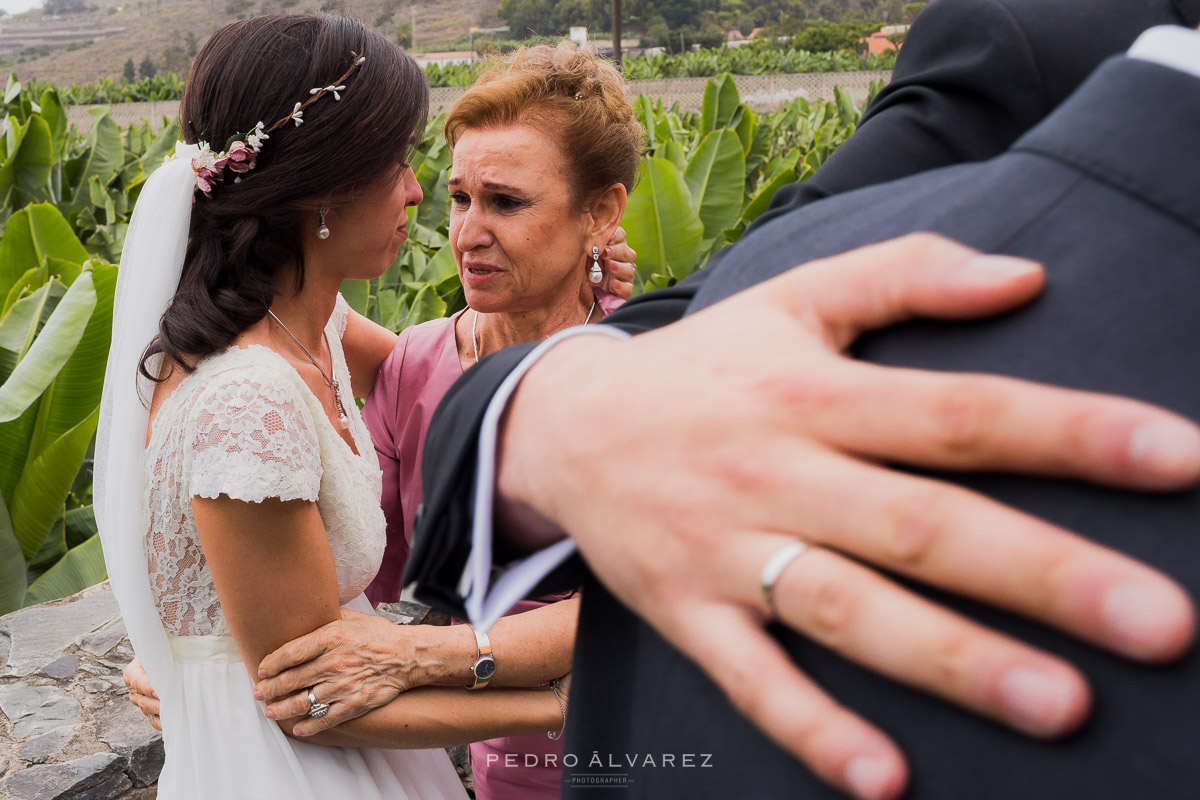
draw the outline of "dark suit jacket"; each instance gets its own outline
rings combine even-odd
[[[934,230],[986,251],[1033,257],[1048,264],[1049,288],[1034,305],[1002,319],[970,324],[911,323],[863,342],[860,355],[877,362],[939,369],[988,371],[1139,397],[1200,419],[1200,380],[1191,354],[1200,336],[1200,317],[1192,309],[1200,287],[1200,165],[1194,150],[1200,131],[1200,79],[1123,57],[1108,64],[1071,100],[1003,156],[986,163],[950,168],[834,198],[766,223],[736,246],[723,264],[665,298],[632,303],[609,319],[633,328],[658,325],[689,295],[699,308],[804,261],[917,230]],[[1193,798],[1200,792],[1200,664],[1194,654],[1167,668],[1132,665],[1005,614],[926,591],[937,600],[1079,664],[1096,687],[1097,711],[1085,730],[1063,743],[1038,743],[886,681],[784,630],[778,635],[798,663],[845,704],[882,725],[912,757],[914,798]],[[702,673],[591,580],[584,590],[567,750],[580,756],[579,772],[628,773],[627,797],[836,797],[739,717]],[[1073,483],[1000,476],[945,476],[1128,552],[1172,574],[1194,593],[1200,590],[1200,492],[1161,496],[1119,493]],[[474,440],[487,399],[524,350],[519,348],[484,362],[458,383],[435,420],[426,450],[427,509],[409,573],[422,581],[423,595],[462,613],[455,589],[465,557]],[[711,767],[587,769],[593,750],[619,763],[628,754],[712,754]]]

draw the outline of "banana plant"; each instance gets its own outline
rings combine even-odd
[[[46,203],[24,207],[10,218],[0,241],[0,293],[5,299],[0,328],[0,548],[6,557],[0,576],[0,614],[24,603],[39,602],[79,590],[104,577],[98,538],[79,536],[87,527],[75,487],[95,434],[111,327],[117,267],[93,261],[57,208]]]

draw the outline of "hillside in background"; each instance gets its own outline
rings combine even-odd
[[[336,10],[359,17],[395,41],[415,33],[415,50],[447,50],[460,43],[465,47],[470,26],[488,27],[497,24],[496,9],[500,0],[426,0],[414,3],[390,0],[127,0],[123,5],[109,0],[86,0],[91,9],[83,13],[52,15],[36,11],[14,17],[0,17],[0,68],[16,71],[21,80],[33,79],[59,84],[88,83],[105,78],[119,79],[129,58],[139,68],[148,56],[156,70],[184,72],[194,52],[218,27],[247,14]],[[71,0],[58,0],[58,5],[70,7]]]

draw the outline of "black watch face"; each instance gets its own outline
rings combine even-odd
[[[486,659],[478,661],[474,668],[474,672],[478,680],[486,680],[491,678],[495,672],[496,666],[494,660],[490,659]]]

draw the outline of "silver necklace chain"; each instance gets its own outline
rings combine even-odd
[[[343,428],[348,428],[349,419],[340,394],[340,387],[339,382],[331,378],[299,340],[269,308],[268,313],[282,329],[296,344],[304,353],[308,359],[319,372],[323,378],[333,391],[336,410],[339,415],[339,422]]]
[[[479,345],[476,330],[479,313],[472,308],[473,314],[471,333],[474,355],[474,362],[478,363],[480,359]],[[591,319],[597,304],[594,300],[587,316],[582,324],[586,325]]]

